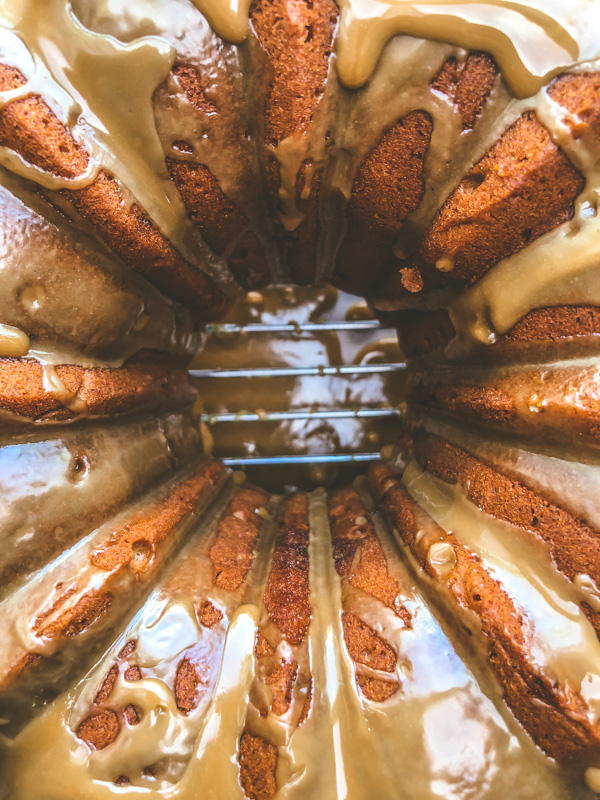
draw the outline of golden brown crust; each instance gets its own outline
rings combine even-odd
[[[270,618],[277,626],[286,640],[291,644],[298,645],[303,641],[310,623],[311,613],[309,598],[309,572],[308,543],[310,526],[308,516],[308,496],[304,494],[296,494],[286,499],[276,541],[271,570],[264,593],[264,604]]]
[[[358,673],[356,677],[357,684],[362,694],[368,699],[374,702],[382,703],[388,700],[397,693],[400,687],[399,683],[395,681],[387,681]]]
[[[223,619],[223,613],[209,601],[205,600],[201,605],[198,614],[198,620],[204,627],[211,628]]]
[[[562,352],[585,352],[597,347],[597,338],[600,334],[600,309],[593,306],[575,305],[546,307],[534,309],[523,317],[506,333],[498,335],[494,344],[481,347],[481,355],[486,361],[491,359],[501,361],[511,357],[519,360],[522,355],[539,356],[553,352],[559,344]],[[456,332],[446,309],[439,309],[431,312],[409,311],[383,314],[383,319],[388,323],[397,327],[401,346],[405,354],[410,358],[440,353],[455,336]]]
[[[262,678],[263,682],[272,688],[272,698],[270,707],[270,711],[277,716],[281,716],[287,713],[292,702],[293,694],[293,689],[298,673],[298,665],[294,660],[281,658],[272,668],[265,669]]]
[[[255,655],[257,659],[257,680],[265,686],[257,694],[258,711],[261,716],[273,715],[280,717],[291,713],[291,720],[297,715],[293,706],[301,696],[301,689],[309,680],[309,686],[298,724],[308,715],[310,708],[310,687],[312,680],[309,675],[310,661],[306,636],[311,619],[311,609],[309,597],[309,568],[308,545],[310,529],[309,512],[309,495],[298,492],[285,497],[280,513],[271,566],[262,600],[269,619],[258,629],[255,646]],[[251,791],[258,791],[255,781],[248,776],[257,775],[262,765],[273,756],[276,767],[277,748],[265,739],[253,736],[253,745],[240,762],[241,776],[246,775],[247,784],[242,781],[246,794],[251,798]],[[274,768],[273,777],[269,778],[270,796],[277,789]]]
[[[198,692],[198,686],[202,681],[195,666],[190,659],[184,657],[177,666],[174,688],[174,693],[177,706],[182,713],[188,713],[196,707],[198,700],[197,696]]]
[[[51,606],[40,612],[33,622],[33,632],[47,641],[55,641],[59,647],[53,653],[54,660],[70,647],[69,640],[76,646],[79,635],[87,632],[95,624],[106,625],[108,618],[126,610],[128,606],[114,602],[117,586],[120,598],[129,586],[130,591],[144,584],[161,567],[180,529],[180,525],[200,508],[207,504],[217,485],[221,484],[228,472],[221,462],[213,461],[199,465],[187,478],[178,482],[159,498],[152,497],[142,505],[131,519],[114,530],[90,556],[90,564],[105,572],[95,580],[94,588],[87,588],[83,583],[81,597],[72,605],[72,600],[78,595],[77,589],[72,586],[56,597]],[[19,652],[13,657],[17,667],[0,676],[0,687],[3,692],[13,690],[16,680],[27,680],[28,674],[35,665],[38,671],[47,659],[38,655]],[[96,696],[100,702],[110,695],[114,682],[110,670]],[[131,652],[129,643],[121,652],[126,657]]]
[[[205,165],[183,160],[167,159],[167,165],[170,176],[181,195],[193,221],[198,225],[207,244],[217,253],[225,257],[234,276],[245,289],[258,289],[270,282],[270,273],[266,262],[264,249],[255,233],[250,229],[248,220],[244,213],[223,193],[217,180]]]
[[[387,560],[375,531],[374,525],[358,492],[352,488],[336,490],[329,496],[328,507],[333,553],[336,569],[340,577],[348,579],[349,583],[383,603],[410,624],[410,613],[398,601],[400,587],[397,581],[388,573]]]
[[[206,165],[190,161],[168,158],[166,160],[170,176],[180,193],[193,221],[197,224],[209,246],[217,253],[225,257],[234,276],[247,289],[260,288],[270,282],[270,273],[263,247],[255,232],[251,230],[248,218],[223,192],[217,179]],[[207,97],[202,87],[200,77],[196,69],[190,65],[178,64],[171,70],[190,101],[203,115],[218,115],[218,109],[213,100]],[[181,141],[178,148],[182,151],[191,146]]]
[[[170,670],[167,680],[172,682],[172,689],[178,709],[185,714],[189,714],[201,704],[217,678],[224,641],[225,628],[221,627],[216,633],[205,630],[200,633],[198,647],[192,646],[185,651],[185,655],[177,655],[173,662],[174,673]],[[230,522],[243,523],[253,535],[263,522],[255,510],[268,500],[268,495],[260,490],[245,485],[237,491],[220,516],[217,526],[216,545],[216,556],[225,553],[222,540],[231,534]],[[136,641],[132,638],[119,652],[118,659],[109,669],[94,699],[95,705],[102,704],[112,709],[110,698],[120,671],[127,680],[138,680],[143,677],[139,667],[133,662]],[[196,614],[200,622],[205,628],[210,629],[223,619],[225,614],[207,599],[197,604]],[[122,535],[138,541],[143,532],[135,521],[123,528]],[[168,597],[171,591],[180,592],[182,588],[176,571],[163,587]],[[245,559],[238,575],[234,576],[237,590],[247,571]],[[191,581],[191,587],[195,586],[194,574],[184,570],[186,581]],[[152,668],[147,666],[143,669],[145,677],[151,677],[155,674]],[[163,670],[166,662],[162,662],[158,670],[161,680],[165,680]],[[158,507],[168,514],[168,499]],[[220,462],[214,462],[215,468],[224,469]],[[230,540],[225,543],[232,545],[235,551],[235,543]],[[106,563],[106,568],[111,569],[111,563]],[[202,560],[206,551],[202,549]]]
[[[600,583],[600,534],[585,523],[519,480],[490,466],[461,448],[438,436],[417,429],[413,438],[415,455],[421,466],[443,481],[460,485],[466,497],[484,513],[528,531],[545,542],[557,568],[571,581],[579,574],[589,575],[596,583]]]
[[[119,716],[113,709],[102,708],[94,711],[79,724],[76,735],[86,743],[90,748],[95,750],[102,749],[112,743],[117,737],[121,728]],[[113,690],[120,672],[120,662],[128,658],[134,652],[136,643],[132,640],[127,643],[118,654],[118,659],[110,668],[94,698],[94,706],[102,706],[108,702]],[[130,726],[139,723],[140,716],[137,709],[132,705],[127,705],[120,713]],[[140,669],[135,665],[130,665],[123,670],[123,678],[128,681],[139,681],[142,677]],[[128,780],[124,775],[117,779],[123,782]]]
[[[585,762],[597,755],[600,747],[600,731],[588,721],[583,703],[576,697],[559,690],[553,680],[531,665],[528,656],[529,642],[525,620],[501,584],[489,574],[479,559],[475,556],[451,534],[444,531],[415,503],[387,464],[372,465],[369,475],[372,491],[390,516],[400,535],[429,577],[435,582],[448,589],[458,608],[475,614],[487,648],[487,657],[503,690],[504,698],[516,717],[545,752],[560,761],[576,760]],[[455,565],[442,576],[427,561],[426,551],[417,545],[425,539],[429,542],[445,542],[453,548]]]
[[[329,63],[333,41],[333,35],[338,13],[337,7],[333,0],[253,0],[250,10],[251,23],[258,39],[269,60],[269,78],[267,94],[265,100],[265,141],[274,146],[286,137],[299,132],[304,133],[309,129],[323,93],[329,70]]]
[[[129,520],[124,526],[114,531],[111,538],[94,551],[91,560],[94,565],[114,575],[116,570],[121,570],[127,567],[139,578],[151,568],[156,556],[156,551],[164,539],[169,536],[179,523],[194,511],[200,501],[224,476],[225,468],[217,461],[203,465],[190,477],[178,484],[164,497],[154,503],[151,509],[146,508],[138,519]]]
[[[268,493],[255,487],[245,486],[237,491],[218,523],[215,541],[210,550],[209,555],[212,565],[212,579],[215,586],[228,591],[234,591],[240,587],[250,568],[254,559],[254,550],[263,519],[257,512],[260,507],[264,509],[269,500]]]
[[[467,174],[439,212],[422,243],[415,266],[420,268],[427,290],[449,284],[472,285],[492,266],[502,259],[515,253],[537,238],[573,216],[575,199],[583,189],[584,180],[536,118],[534,112],[526,112],[506,132],[484,157]],[[449,273],[436,270],[436,261],[450,257],[455,265]]]
[[[119,673],[119,665],[116,663],[111,666],[94,698],[94,704],[99,705],[103,704],[108,699],[112,692],[116,683]]]
[[[245,730],[240,740],[238,758],[240,769],[240,779],[245,795],[252,800],[268,800],[276,794],[276,772],[278,757],[277,748],[262,738]]]
[[[429,113],[414,110],[387,130],[359,168],[354,181],[346,215],[346,235],[341,245],[332,281],[336,286],[362,296],[370,294],[392,256],[392,247],[407,217],[420,204],[424,191],[423,168],[433,129],[433,123]]]
[[[368,625],[352,612],[343,612],[342,619],[344,638],[349,654],[355,662],[376,670],[393,673],[396,665],[396,655],[392,647],[386,642]]]
[[[461,381],[458,376],[446,377],[444,382],[436,382],[430,378],[423,378],[417,381],[412,393],[413,399],[419,404],[443,410],[457,416],[496,427],[504,433],[513,433],[528,439],[544,440],[550,434],[555,441],[566,440],[571,444],[579,442],[587,446],[598,446],[600,442],[600,402],[597,391],[597,373],[594,368],[522,368],[506,376],[498,374],[483,379],[481,384]]]
[[[268,149],[276,148],[288,136],[308,136],[324,92],[328,74],[338,10],[334,0],[253,0],[250,10],[251,24],[267,57],[267,65],[264,125],[264,141]],[[309,162],[301,165],[296,181],[296,203],[305,218],[291,235],[283,235],[284,245],[293,281],[304,284],[314,281],[316,249],[319,232],[318,207],[319,201],[320,171],[315,172]],[[270,191],[276,206],[281,180],[279,165],[273,155],[267,163],[267,179]],[[310,192],[307,186],[308,175],[311,179]]]
[[[441,92],[454,102],[458,109],[463,122],[463,130],[468,130],[473,127],[488,98],[498,74],[498,70],[492,58],[486,53],[475,52],[470,54],[464,62],[460,63],[453,57],[449,58],[443,65],[441,69],[432,82],[432,89]]]
[[[328,512],[334,561],[338,573],[342,579],[342,623],[344,639],[349,655],[358,667],[356,674],[356,680],[362,694],[368,699],[375,702],[383,702],[393,696],[401,686],[395,675],[397,658],[395,650],[354,611],[355,607],[345,583],[371,596],[392,610],[403,622],[405,627],[412,627],[411,613],[399,600],[400,585],[388,572],[387,560],[366,506],[356,489],[350,487],[335,491],[328,498]],[[386,679],[364,674],[360,666],[388,673],[395,676]],[[361,612],[360,605],[355,609]]]
[[[517,252],[532,241],[573,217],[575,200],[583,189],[584,179],[538,121],[532,110],[522,115],[480,161],[469,171],[441,209],[423,240],[415,261],[393,270],[380,292],[381,296],[407,297],[407,292],[419,293],[454,285],[470,286],[500,260]],[[575,80],[570,76],[559,77],[551,88],[551,95],[564,104],[576,118],[576,135],[581,136],[588,130],[597,133],[600,116],[600,105],[595,90],[598,79],[596,74],[584,73]],[[410,286],[405,284],[407,268],[420,275],[422,286],[418,286],[413,279]],[[435,265],[440,259],[451,260],[455,266],[449,271],[439,271]]]
[[[269,642],[260,630],[258,630],[256,638],[255,651],[255,655],[257,659],[273,656],[276,650]]]
[[[535,309],[520,320],[506,333],[499,336],[497,344],[502,345],[519,342],[540,342],[544,341],[559,342],[569,339],[591,337],[600,334],[600,309],[592,306],[578,305],[562,306],[546,307]]]
[[[93,750],[99,750],[103,749],[112,743],[117,737],[121,728],[118,716],[115,712],[109,709],[102,709],[84,720],[78,727],[76,733],[77,737],[83,741]]]
[[[551,98],[569,111],[575,117],[567,121],[576,136],[581,136],[589,130],[596,138],[600,138],[600,72],[578,72],[560,76],[548,87],[548,93]]]
[[[308,718],[310,714],[312,708],[313,690],[313,679],[311,675],[306,691],[306,695],[301,714],[298,720],[297,726],[300,727]]]
[[[177,63],[173,67],[171,73],[182,87],[188,100],[193,104],[195,108],[203,114],[209,115],[218,113],[218,109],[213,99],[208,97],[202,85],[200,76],[196,68],[190,64]]]
[[[120,187],[114,178],[102,170],[90,185],[77,190],[65,189],[60,192],[84,218],[94,226],[102,239],[130,266],[172,297],[186,304],[215,316],[223,311],[226,301],[221,292],[204,273],[185,261],[140,208],[135,203],[128,207],[124,202]],[[14,150],[30,163],[47,172],[60,177],[74,178],[86,171],[90,158],[84,147],[76,142],[67,127],[60,122],[42,98],[37,95],[11,102],[0,110],[0,144]],[[25,79],[16,69],[0,64],[0,90],[5,91],[25,84]]]
[[[57,619],[45,624],[46,615],[42,614],[35,619],[34,630],[48,640],[55,640],[59,638],[68,638],[77,636],[88,630],[96,621],[101,619],[109,610],[113,604],[114,597],[111,591],[99,591],[93,590],[84,595],[77,603],[61,613]],[[50,610],[54,611],[60,608],[62,601],[69,598],[66,592]]]
[[[407,198],[410,202],[407,207],[395,211],[391,219],[395,219],[396,230],[390,226],[384,231],[379,224],[382,213],[375,202],[365,215],[366,225],[362,219],[354,220],[351,208],[348,226],[356,246],[363,251],[360,255],[364,263],[371,263],[373,256],[378,267],[374,279],[369,283],[358,283],[359,293],[384,297],[395,297],[408,294],[418,294],[424,287],[423,263],[393,267],[392,246],[406,216],[418,206],[422,199],[423,187],[417,188],[413,186]],[[454,57],[447,59],[431,83],[432,90],[445,95],[456,105],[463,121],[463,130],[467,131],[473,127],[491,92],[498,74],[498,70],[493,60],[485,53],[471,53],[464,62],[459,63]],[[413,120],[416,115],[426,117],[427,125],[419,120],[427,138],[424,152],[420,153],[414,146],[405,153],[397,153],[397,169],[388,175],[384,171],[386,160],[378,158],[379,174],[375,174],[373,183],[375,198],[382,192],[396,190],[397,175],[404,179],[405,165],[424,160],[430,142],[432,124],[428,114],[419,110],[408,115],[404,120]],[[350,243],[342,245],[342,251],[351,264],[356,258]],[[385,265],[392,270],[381,288],[380,283]],[[359,237],[356,222],[366,228],[363,235]]]
[[[15,415],[40,422],[67,421],[90,416],[110,416],[135,412],[177,408],[193,403],[195,392],[185,371],[152,364],[130,363],[121,368],[88,368],[72,365],[59,365],[52,369],[66,388],[65,398],[61,392],[52,391],[51,384],[46,388],[45,369],[39,362],[28,359],[0,359],[0,408]]]
[[[119,186],[113,177],[101,171],[93,183],[84,188],[76,190],[62,190],[62,193],[82,216],[96,227],[101,237],[122,260],[145,277],[170,297],[201,312],[211,319],[216,318],[225,310],[228,300],[205,273],[185,261],[135,203],[128,207],[124,202]]]
[[[364,295],[391,296],[422,291],[424,284],[421,265],[416,264],[393,269],[382,290],[379,285],[385,269],[393,264],[392,247],[405,219],[421,202],[424,189],[422,176],[423,164],[431,140],[432,120],[424,111],[413,111],[387,133],[359,171],[358,178],[364,177],[366,181],[355,181],[348,214],[349,238],[342,244],[340,260],[344,271],[348,269],[360,270],[360,260],[363,266],[363,280],[351,285],[341,282],[341,286]],[[431,83],[432,90],[442,93],[455,103],[462,118],[464,132],[473,127],[493,88],[498,72],[494,61],[486,53],[472,53],[461,64],[453,56],[446,61]],[[404,146],[390,152],[385,141],[392,131],[396,131]],[[414,174],[409,182],[405,185],[407,164]],[[365,176],[360,174],[370,161],[374,162]],[[381,204],[387,193],[392,199],[393,203]],[[354,209],[355,194],[363,208]],[[407,125],[413,130],[408,133],[400,128]],[[370,281],[369,277],[373,263],[375,272]],[[415,132],[421,136],[420,146],[415,137]],[[363,265],[369,264],[368,271]]]

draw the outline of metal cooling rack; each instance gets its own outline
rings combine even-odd
[[[189,374],[199,382],[245,379],[299,378],[306,376],[343,376],[350,379],[357,376],[403,373],[406,369],[406,362],[393,363],[329,366],[278,367],[227,369],[192,369]],[[400,417],[403,412],[397,407],[332,408],[266,411],[254,413],[244,412],[207,413],[201,414],[201,421],[211,428],[222,423],[254,423],[282,422],[309,419],[333,420],[352,419],[376,419]],[[232,335],[251,335],[268,336],[285,333],[316,336],[324,332],[381,334],[381,338],[396,332],[375,320],[346,320],[302,323],[252,323],[241,325],[230,323],[213,323],[206,327],[208,347],[211,336]],[[315,464],[340,464],[370,462],[380,458],[380,452],[357,452],[315,454],[281,454],[265,456],[220,456],[225,463],[233,467]],[[201,382],[198,388],[202,394]]]

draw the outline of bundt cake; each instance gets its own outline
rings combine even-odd
[[[600,79],[599,0],[422,0],[3,0],[0,14],[0,800],[101,800],[105,798],[411,800],[590,800],[600,792],[600,421],[600,222]],[[349,482],[327,473],[328,489],[307,487],[284,471],[255,484],[214,456],[188,365],[205,344],[207,323],[239,317],[244,297],[277,297],[276,286],[290,293],[322,291],[314,309],[325,309],[334,289],[365,298],[376,317],[396,329],[408,368],[403,405],[382,458]]]

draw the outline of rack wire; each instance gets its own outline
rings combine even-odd
[[[401,361],[392,363],[381,363],[269,367],[213,368],[191,369],[190,374],[199,384],[201,395],[203,382],[248,379],[270,380],[268,379],[337,376],[350,380],[364,376],[393,375],[405,372],[407,363]],[[201,421],[211,428],[228,423],[244,424],[277,423],[306,420],[325,420],[330,421],[354,419],[360,420],[401,418],[403,411],[398,406],[379,407],[282,409],[273,411],[230,411],[201,414]],[[365,334],[372,340],[373,335],[383,338],[393,334],[393,330],[376,320],[334,320],[330,321],[297,323],[293,322],[273,323],[260,322],[243,324],[227,323],[211,323],[206,329],[208,344],[212,337],[235,336],[271,336],[278,334],[317,337],[322,333]],[[351,452],[309,453],[281,453],[273,455],[222,455],[222,461],[233,467],[293,465],[355,464],[377,460],[380,452]]]

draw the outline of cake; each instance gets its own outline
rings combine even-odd
[[[591,800],[600,790],[600,515],[597,504],[599,427],[598,177],[600,125],[597,0],[411,4],[400,0],[7,0],[0,8],[0,532],[0,799],[125,798],[399,798]],[[407,402],[391,451],[351,484],[319,488],[255,485],[211,455],[187,365],[203,345],[205,324],[220,319],[243,295],[277,285],[332,287],[367,299],[374,314],[396,328],[408,365]]]

